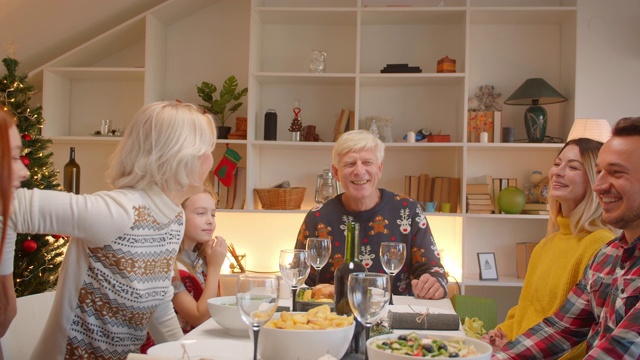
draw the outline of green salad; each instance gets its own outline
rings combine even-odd
[[[463,338],[452,340],[444,340],[429,336],[421,336],[414,332],[407,334],[398,335],[397,339],[384,339],[371,342],[372,347],[395,354],[414,357],[435,358],[449,358],[468,357],[478,355],[477,350],[471,345],[465,345]]]

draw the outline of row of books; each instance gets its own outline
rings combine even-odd
[[[348,109],[342,109],[340,114],[335,123],[334,132],[334,137],[333,141],[335,142],[343,133],[355,129],[355,125],[357,120],[355,118],[355,111]]]
[[[441,176],[432,177],[428,174],[422,173],[418,175],[405,175],[405,194],[421,203],[424,203],[433,201],[437,202],[435,211],[440,212],[442,203],[450,203],[450,213],[457,213],[460,207],[460,197],[461,185],[460,178],[450,177],[439,177]]]

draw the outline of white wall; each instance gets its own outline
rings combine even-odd
[[[591,0],[579,0],[578,5],[576,79],[576,118],[601,118],[608,119],[612,125],[619,119],[626,116],[640,116],[640,40],[640,0],[617,0],[613,1]]]

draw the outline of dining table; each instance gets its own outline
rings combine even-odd
[[[209,344],[225,348],[225,353],[231,358],[241,359],[250,358],[252,351],[253,343],[250,337],[240,337],[228,335],[223,328],[212,319],[209,319],[185,335],[180,341],[207,340]],[[382,317],[385,318],[389,310],[396,312],[414,312],[419,315],[427,312],[430,314],[456,314],[450,299],[431,300],[419,299],[412,296],[401,296],[397,295],[393,297],[395,304],[387,306]],[[440,334],[462,336],[462,338],[465,334],[460,324],[458,330],[430,330],[429,332],[435,335]],[[340,360],[347,360],[364,359],[364,355],[356,354],[347,354]],[[291,307],[291,298],[288,299],[280,299],[278,304],[282,307]],[[402,329],[393,329],[393,332],[398,334],[407,333],[416,330]]]

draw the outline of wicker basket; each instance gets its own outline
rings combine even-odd
[[[304,187],[293,187],[291,188],[271,188],[255,189],[262,205],[262,208],[266,210],[291,210],[300,209],[305,194],[306,188]]]

